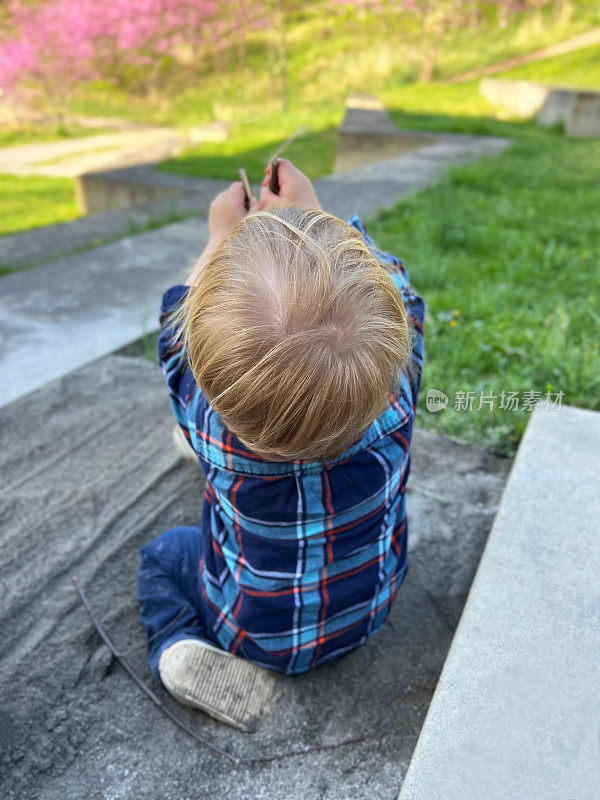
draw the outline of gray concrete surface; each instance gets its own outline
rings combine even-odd
[[[400,795],[400,800],[598,800],[600,791],[600,413],[567,407],[554,411],[535,411],[522,441],[464,611]]]
[[[409,194],[415,190],[431,184],[438,180],[448,166],[458,164],[484,156],[496,156],[510,146],[509,140],[497,137],[465,137],[454,140],[443,141],[425,146],[399,156],[384,159],[323,178],[314,183],[323,207],[341,217],[346,218],[355,213],[365,217],[372,216],[380,209],[392,207],[398,199]]]
[[[0,281],[0,340],[2,347],[0,362],[0,404],[9,402],[82,365],[122,347],[157,327],[161,293],[170,285],[184,280],[196,256],[200,253],[207,238],[207,225],[204,219],[192,218],[148,233],[126,238],[112,244],[3,277]]]
[[[337,146],[334,172],[340,172],[368,164],[384,158],[389,158],[431,143],[431,138],[425,133],[417,131],[410,132],[400,131],[394,124],[386,108],[377,97],[362,93],[353,93],[347,98],[344,119],[338,129]]]
[[[156,328],[161,294],[169,286],[182,280],[207,241],[206,220],[193,218],[84,252],[0,278],[0,368],[3,378],[0,384],[0,405],[9,402],[82,365],[125,346]],[[465,141],[432,145],[415,152],[316,181],[315,185],[324,208],[343,218],[355,213],[368,217],[381,208],[390,207],[402,196],[437,179],[448,165],[485,155],[497,153],[509,146],[507,140],[482,137],[465,137]],[[219,188],[212,180],[205,196],[207,204]]]
[[[75,372],[0,410],[0,547],[3,555],[0,565],[0,795],[6,800],[305,800],[389,800],[396,797],[499,500],[510,462],[479,448],[468,446],[416,429],[408,491],[410,569],[386,625],[373,639],[338,663],[286,681],[283,700],[253,735],[241,733],[175,703],[157,686],[160,697],[195,729],[233,753],[245,757],[364,735],[365,743],[250,767],[234,767],[203,748],[172,725],[140,692],[117,664],[112,663],[76,597],[69,578],[77,573],[101,622],[145,680],[151,681],[145,662],[145,644],[134,596],[139,547],[167,528],[200,520],[203,482],[198,471],[179,457],[171,444],[172,417],[162,376],[153,364],[129,357],[111,356]]]
[[[0,237],[0,267],[16,269],[29,265],[44,263],[59,257],[98,247],[113,240],[141,233],[146,226],[163,223],[169,218],[197,214],[205,214],[209,204],[204,194],[194,193],[183,193],[175,197],[169,197],[159,201],[125,210],[121,209],[82,217],[76,220]],[[213,181],[212,191],[216,193],[230,184],[225,181]]]
[[[593,137],[600,136],[600,92],[580,88],[555,86],[527,81],[484,78],[480,84],[480,92],[491,103],[502,107],[524,117],[534,116],[538,125],[551,126],[560,123],[564,124],[566,135],[576,137]]]
[[[74,177],[92,169],[121,166],[159,161],[179,153],[187,141],[186,134],[173,128],[139,127],[84,137],[12,146],[0,148],[0,173],[20,175],[41,175],[57,177]]]
[[[174,198],[182,196],[193,198],[198,207],[207,209],[215,195],[232,182],[219,179],[200,179],[158,170],[155,163],[108,170],[89,172],[78,176],[75,181],[75,191],[78,207],[83,214],[94,214],[146,205],[167,197]]]
[[[571,111],[566,124],[566,135],[574,137],[591,138],[600,137],[600,92],[580,92],[576,97],[571,108]]]
[[[398,128],[393,122],[389,113],[377,97],[361,93],[353,93],[347,98],[345,116],[338,130],[338,138],[334,174],[350,172],[354,175],[358,168],[378,163],[382,164],[407,153],[423,152],[425,159],[431,150],[429,146],[436,145],[443,147],[441,152],[449,152],[443,148],[448,145],[455,155],[462,154],[471,150],[477,152],[498,152],[503,146],[498,144],[507,140],[495,140],[491,138],[439,132],[433,132]],[[397,180],[397,175],[389,175],[389,166],[387,171],[381,169],[381,174],[388,180]],[[499,145],[499,149],[494,149],[495,145]]]

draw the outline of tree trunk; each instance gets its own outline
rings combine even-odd
[[[287,51],[285,37],[285,19],[280,0],[278,0],[276,17],[277,25],[277,56],[279,68],[279,74],[282,108],[285,113],[289,110],[289,91],[287,61]]]

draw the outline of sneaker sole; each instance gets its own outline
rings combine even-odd
[[[173,644],[162,653],[159,662],[159,672],[161,680],[169,693],[182,704],[201,710],[216,719],[244,731],[254,731],[260,715],[271,706],[277,684],[277,678],[267,670],[201,640],[185,639]]]

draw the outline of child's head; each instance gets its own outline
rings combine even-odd
[[[271,460],[331,460],[345,451],[383,411],[401,370],[408,362],[410,350],[406,313],[400,296],[390,277],[370,251],[358,231],[326,212],[291,206],[263,210],[245,218],[212,255],[182,308],[183,329],[194,378],[215,410],[219,412],[226,426],[250,449]]]

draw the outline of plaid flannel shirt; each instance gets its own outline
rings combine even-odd
[[[158,359],[168,386],[173,412],[207,477],[200,534],[203,539],[203,556],[197,568],[203,602],[202,616],[223,648],[264,666],[291,675],[334,660],[355,648],[382,627],[408,568],[405,488],[410,466],[409,449],[422,370],[424,303],[410,286],[408,274],[397,257],[378,250],[359,217],[354,214],[346,223],[358,229],[380,263],[385,263],[403,299],[413,330],[412,361],[399,377],[399,389],[390,395],[387,408],[343,455],[328,463],[302,461],[271,462],[250,451],[230,432],[195,383],[180,340],[174,342],[168,314],[182,300],[189,286],[173,286],[163,297]]]

